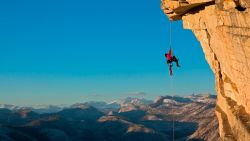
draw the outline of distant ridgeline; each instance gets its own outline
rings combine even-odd
[[[15,107],[12,105],[1,105],[0,112],[0,141],[77,141],[81,140],[92,141],[168,141],[172,140],[172,121],[171,117],[173,113],[176,118],[175,127],[176,125],[175,136],[175,140],[196,140],[219,141],[218,122],[214,111],[216,98],[214,96],[206,95],[192,95],[194,96],[178,97],[174,97],[174,101],[171,96],[160,96],[154,101],[135,98],[128,98],[121,100],[117,100],[109,103],[103,102],[91,102],[74,104],[74,105],[62,108],[58,111],[52,112],[51,111],[59,108],[56,106],[39,106],[39,108],[31,108]],[[174,113],[171,112],[171,107],[173,101],[174,103]],[[39,114],[35,111],[42,112],[40,111],[47,112]]]

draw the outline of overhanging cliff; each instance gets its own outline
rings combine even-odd
[[[216,77],[216,90],[218,95],[216,112],[220,126],[220,135],[222,140],[233,141],[250,141],[250,0],[206,0],[196,0],[180,1],[162,0],[162,3],[161,7],[170,20],[183,20],[183,26],[187,29],[191,29],[201,44],[206,58]]]

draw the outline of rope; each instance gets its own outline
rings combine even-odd
[[[174,89],[173,78],[172,75],[170,79],[172,80],[170,80],[171,82],[172,95],[171,93],[172,97],[172,102],[171,106],[172,120],[172,137],[173,141],[175,141],[175,123],[174,108],[174,95],[173,91]]]
[[[172,116],[172,137],[173,141],[175,141],[175,123],[174,108],[174,93],[173,92],[174,88],[173,85],[174,87],[173,82],[173,78],[172,75],[170,79],[171,83],[172,98],[171,110]],[[172,53],[173,55],[172,42],[172,23],[170,20],[170,28],[169,26],[170,29],[169,30],[170,34],[169,32],[170,42],[170,49],[172,49]]]
[[[169,29],[170,27],[169,31],[170,43],[170,50],[172,47],[172,22],[170,20],[170,25]]]

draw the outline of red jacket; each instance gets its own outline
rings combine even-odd
[[[168,59],[166,60],[171,60],[172,53],[172,49],[170,49],[168,53],[165,54],[165,57]]]
[[[170,49],[168,53],[165,53],[165,58],[166,56],[167,60],[171,60],[172,54],[172,49]],[[174,75],[173,74],[172,69],[172,65],[171,64],[167,64],[169,65],[170,76]]]

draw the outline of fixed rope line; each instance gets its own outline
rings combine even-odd
[[[172,97],[171,107],[172,121],[172,137],[173,141],[175,141],[175,123],[174,108],[174,94],[173,89],[174,91],[173,77],[171,76],[170,80],[171,78],[170,82],[171,80],[171,85],[172,95],[171,93]]]
[[[170,50],[172,47],[172,21],[170,21],[169,33],[170,41]]]
[[[172,137],[173,141],[175,141],[175,123],[174,108],[174,94],[173,90],[174,90],[173,80],[173,76],[170,76],[171,86],[172,95],[171,93],[172,97],[171,107],[172,121]],[[170,27],[169,31],[170,49],[172,49],[172,21],[170,21],[170,24],[169,29]],[[173,54],[173,49],[172,52]]]

